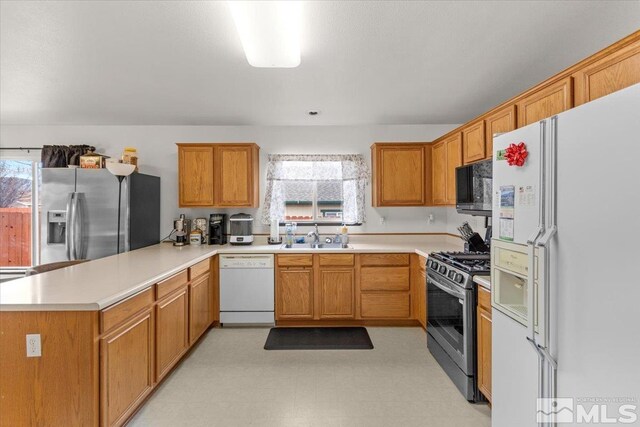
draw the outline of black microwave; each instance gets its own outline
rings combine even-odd
[[[462,166],[456,168],[456,208],[458,213],[482,216],[492,216],[492,159],[474,163]]]

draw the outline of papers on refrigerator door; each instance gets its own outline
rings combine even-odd
[[[515,186],[512,185],[508,186],[501,186],[500,191],[499,228],[499,238],[502,240],[513,241],[514,237],[514,224],[515,190]]]
[[[517,203],[519,207],[528,208],[534,208],[536,203],[535,198],[535,191],[534,186],[529,185],[525,186],[520,186],[518,189],[518,199]]]

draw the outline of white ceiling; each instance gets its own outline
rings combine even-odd
[[[248,66],[226,2],[134,1],[2,1],[0,8],[0,123],[6,124],[298,125],[405,124],[462,123],[640,28],[640,1],[507,1],[305,2],[303,12],[302,64],[296,69],[258,69]],[[312,118],[305,113],[314,108],[322,113]]]

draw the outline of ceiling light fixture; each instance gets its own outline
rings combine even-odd
[[[302,5],[300,1],[227,1],[229,6],[247,59],[251,66],[265,68],[290,68],[297,67],[300,63],[300,34]]]

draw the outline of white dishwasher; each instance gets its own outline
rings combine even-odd
[[[274,256],[270,254],[234,254],[232,255],[220,255],[219,260],[220,286],[220,324],[274,324]]]

